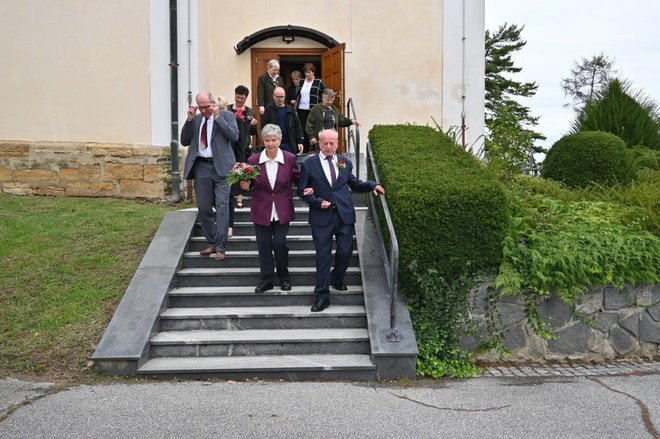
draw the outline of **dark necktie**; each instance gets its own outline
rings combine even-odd
[[[201,149],[205,149],[207,146],[207,120],[208,119],[204,118],[203,119],[201,130],[201,136],[200,140],[201,144]]]
[[[334,186],[336,181],[336,173],[334,165],[332,161],[333,157],[334,156],[326,156],[326,161],[327,159],[330,170],[332,186]]]

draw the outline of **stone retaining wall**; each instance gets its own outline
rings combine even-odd
[[[164,199],[169,186],[170,148],[148,145],[29,141],[0,141],[0,191],[8,193],[22,195],[36,195],[135,198],[155,200]]]
[[[600,361],[631,357],[660,358],[660,285],[634,287],[628,285],[623,293],[611,286],[595,287],[588,293],[580,297],[576,311],[585,318],[576,317],[568,305],[555,295],[541,304],[539,310],[542,320],[548,324],[548,328],[558,335],[558,339],[546,340],[536,335],[528,325],[524,310],[524,304],[520,297],[502,297],[497,299],[497,324],[504,334],[503,345],[512,354],[508,357],[495,352],[480,354],[478,358],[485,361],[558,361],[567,360]],[[475,321],[482,329],[485,325],[488,288],[484,286],[472,292],[471,309]],[[465,349],[475,349],[479,344],[473,336],[464,335],[460,343]]]

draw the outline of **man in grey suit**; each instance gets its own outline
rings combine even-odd
[[[231,111],[221,110],[210,92],[203,92],[196,96],[197,106],[189,106],[187,113],[187,119],[181,131],[181,144],[189,147],[184,170],[184,179],[194,179],[194,187],[202,230],[208,245],[200,254],[212,256],[216,260],[225,260],[225,245],[227,237],[229,220],[229,201],[230,187],[226,177],[237,161],[230,143],[238,140],[239,132],[235,116]],[[195,114],[199,108],[200,114]]]

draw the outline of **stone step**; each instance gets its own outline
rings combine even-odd
[[[237,221],[235,220],[233,228],[233,236],[254,236],[255,234],[254,223],[247,221]],[[289,225],[289,234],[294,235],[311,235],[311,227],[309,223],[305,221],[292,221]],[[197,223],[193,230],[192,236],[202,236],[203,234],[201,229],[201,225]]]
[[[291,381],[330,380],[344,380],[367,381],[376,380],[376,368],[369,355],[265,355],[261,356],[158,358],[151,359],[139,368],[138,373],[142,375],[153,376],[178,376],[182,375],[198,377],[211,377],[227,379],[283,379]]]
[[[227,240],[226,249],[227,253],[234,251],[257,250],[256,237],[253,235],[249,236],[235,236]],[[287,245],[290,250],[316,250],[311,235],[287,235]],[[201,236],[192,236],[189,241],[188,251],[194,252],[203,250],[208,245],[205,238]],[[353,236],[353,248],[356,248],[356,238]]]
[[[307,204],[302,204],[294,203],[295,221],[304,222],[308,222],[309,216],[309,208]],[[235,208],[234,215],[234,221],[249,222],[250,209],[248,200],[247,206],[245,203],[243,208]],[[353,194],[353,198],[355,205],[355,211],[365,211],[368,209],[363,202],[356,203],[356,195],[358,199],[364,194]]]
[[[157,333],[151,340],[151,357],[194,357],[227,356],[278,355],[336,354],[368,354],[370,350],[368,331],[363,328],[323,328],[321,329],[279,329],[257,330],[222,330],[172,331]]]
[[[364,306],[332,304],[322,312],[313,313],[310,309],[311,303],[307,305],[279,306],[233,307],[168,308],[160,314],[161,331],[213,330],[254,329],[296,329],[319,328],[366,328],[366,312]],[[331,302],[333,297],[331,292]]]
[[[177,287],[230,286],[256,286],[261,282],[260,267],[230,267],[226,268],[222,266],[223,261],[216,261],[217,268],[184,268],[177,271],[176,279]],[[316,281],[316,269],[313,267],[289,267],[289,275],[291,283],[298,286],[305,285],[314,285]],[[361,285],[361,275],[359,267],[349,267],[346,272],[344,279],[346,284],[356,285]],[[227,253],[228,257],[232,255]]]
[[[259,267],[258,250],[245,250],[243,251],[233,251],[227,254],[230,256],[221,263],[222,267],[226,268],[235,267]],[[200,255],[198,251],[193,252],[185,252],[183,256],[183,264],[182,268],[218,268],[219,262],[212,258],[206,255]],[[316,254],[315,250],[290,250],[288,255],[289,267],[314,267]],[[349,265],[359,267],[358,252],[354,249]]]
[[[312,286],[293,286],[290,291],[281,291],[277,285],[273,289],[261,294],[254,294],[254,286],[202,287],[191,287],[175,288],[169,292],[169,306],[173,308],[188,307],[215,307],[260,306],[311,306],[315,298]],[[349,285],[347,291],[341,291],[331,290],[333,305],[364,305],[364,300],[362,287],[358,285]]]

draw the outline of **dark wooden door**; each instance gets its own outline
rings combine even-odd
[[[322,54],[321,62],[322,79],[326,86],[334,90],[337,95],[334,104],[344,115],[346,111],[345,107],[344,86],[344,58],[345,44],[343,43],[333,48],[328,50]],[[345,152],[345,129],[339,129],[339,148],[340,152]]]

